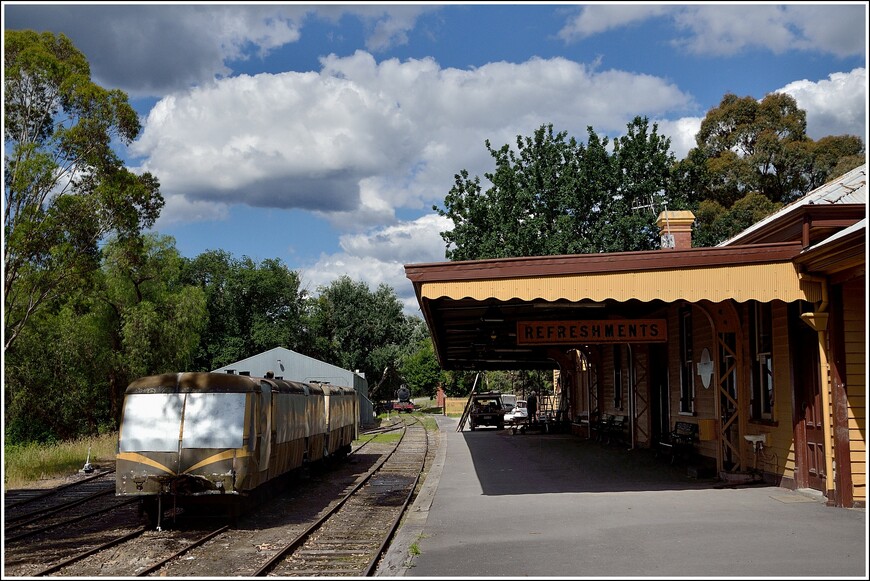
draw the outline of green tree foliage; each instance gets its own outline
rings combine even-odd
[[[773,202],[761,194],[751,192],[739,200],[730,208],[725,208],[714,201],[704,201],[699,204],[695,214],[695,230],[693,241],[695,247],[714,246],[738,234],[781,208],[782,204]]]
[[[200,288],[205,294],[207,306],[207,326],[202,336],[191,368],[201,371],[208,371],[279,346],[303,352],[305,348],[301,343],[305,294],[300,289],[300,278],[297,272],[291,270],[278,259],[266,259],[258,264],[247,256],[237,260],[224,250],[209,250],[187,262],[183,269],[183,281]]]
[[[613,154],[608,153],[608,138],[601,138],[589,126],[587,143],[583,146],[564,132],[554,133],[552,125],[541,126],[532,137],[518,136],[515,150],[506,145],[496,150],[486,140],[486,147],[495,161],[495,171],[484,176],[492,185],[484,192],[478,176],[471,178],[465,169],[456,175],[454,185],[446,196],[443,210],[435,205],[433,209],[453,222],[453,229],[441,234],[447,245],[446,257],[452,260],[460,260],[650,249],[658,245],[658,230],[655,225],[656,211],[637,211],[638,207],[662,203],[662,195],[667,191],[674,158],[669,151],[670,139],[658,135],[657,125],[649,126],[648,119],[637,117],[628,126],[626,135],[614,141]],[[680,206],[680,199],[669,200],[672,209]]]
[[[54,442],[114,429],[108,395],[108,374],[112,364],[113,354],[107,336],[103,312],[91,309],[90,299],[77,295],[61,306],[51,305],[34,314],[29,325],[23,329],[17,341],[6,353],[4,381],[4,425],[6,442],[13,443],[33,441]]]
[[[205,319],[205,298],[201,290],[181,283],[180,272],[182,261],[171,238],[148,234],[137,242],[110,239],[104,249],[102,269],[91,274],[91,283],[50,303],[36,313],[15,344],[7,352],[5,384],[7,437],[14,441],[27,440],[65,439],[116,428],[124,391],[129,382],[139,376],[186,369],[194,354]]]
[[[443,386],[445,393],[448,397],[462,397],[467,398],[471,392],[472,388],[475,387],[475,378],[479,383],[484,380],[482,372],[479,378],[477,378],[479,371],[474,371],[450,370],[444,372],[444,382]],[[479,384],[476,389],[480,388]]]
[[[412,394],[416,396],[423,396],[434,397],[438,386],[444,382],[444,375],[436,359],[433,345],[430,337],[426,337],[417,343],[417,349],[403,357],[401,365],[401,373]]]
[[[329,285],[318,289],[318,296],[309,301],[306,318],[307,348],[305,354],[346,369],[363,371],[371,386],[376,384],[382,377],[386,368],[397,370],[401,359],[419,335],[420,326],[419,319],[404,316],[400,302],[391,287],[381,283],[373,293],[364,282],[353,282],[348,276],[343,276]]]
[[[141,130],[138,117],[122,91],[104,89],[90,81],[90,68],[85,58],[64,35],[9,30],[4,37],[4,154],[5,165],[4,250],[4,308],[5,350],[9,348],[32,318],[44,305],[81,285],[99,265],[98,243],[111,232],[122,240],[132,239],[155,222],[164,203],[156,179],[149,174],[135,175],[128,171],[112,149],[113,142],[129,144]]]
[[[589,234],[596,252],[611,252],[635,250],[648,250],[660,247],[659,227],[655,223],[660,212],[666,208],[672,210],[685,207],[688,200],[670,187],[670,174],[676,161],[670,150],[670,139],[659,135],[655,123],[650,131],[647,118],[635,118],[627,127],[627,134],[614,140],[613,154],[610,159],[612,175],[609,189],[601,199],[599,206],[599,217]]]
[[[150,234],[140,238],[140,244],[134,245],[113,239],[105,250],[103,291],[100,298],[107,308],[107,325],[114,356],[114,364],[109,374],[109,394],[113,415],[116,419],[120,417],[120,406],[125,388],[132,379],[146,375],[186,370],[191,364],[206,323],[206,300],[202,290],[184,283],[182,276],[183,259],[179,254],[171,237]]]
[[[764,207],[775,209],[803,196],[864,162],[864,145],[856,135],[830,136],[814,141],[807,136],[805,114],[790,95],[774,93],[759,101],[753,98],[726,94],[718,106],[708,112],[696,137],[696,145],[676,167],[674,173],[674,187],[686,193],[699,219],[693,239],[693,245],[715,245],[748,226],[746,220],[750,215],[760,219],[766,216],[760,214]],[[769,203],[765,205],[756,195],[762,195]]]

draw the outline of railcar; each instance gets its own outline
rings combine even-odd
[[[304,466],[348,453],[352,442],[358,435],[358,401],[354,389],[314,383],[216,373],[183,372],[143,377],[132,382],[125,392],[116,460],[116,496],[141,496],[143,509],[159,529],[164,501],[171,501],[173,508],[223,504],[234,514],[241,510],[243,503],[283,477]]]

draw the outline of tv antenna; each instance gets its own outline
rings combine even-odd
[[[636,203],[631,210],[640,210],[649,208],[653,216],[657,217],[656,202],[655,197],[663,198],[660,205],[663,209],[665,220],[665,227],[664,232],[661,236],[661,248],[675,248],[675,242],[674,237],[670,230],[669,219],[667,208],[667,201],[664,197],[664,189],[649,195],[650,203],[642,205]]]

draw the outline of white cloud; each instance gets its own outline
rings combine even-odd
[[[696,142],[695,138],[700,128],[703,118],[699,117],[685,117],[673,121],[669,120],[656,120],[659,130],[659,134],[668,136],[671,140],[671,150],[678,160],[685,158],[689,150],[696,146]]]
[[[578,14],[574,15],[557,35],[566,41],[571,42],[579,40],[617,28],[641,23],[651,18],[659,17],[668,13],[674,9],[663,6],[654,6],[641,4],[633,5],[625,4],[621,5],[591,5],[582,7]]]
[[[866,48],[866,6],[859,4],[848,6],[839,5],[835,11],[826,4],[722,4],[710,3],[693,6],[665,5],[587,5],[571,18],[558,35],[568,42],[577,41],[622,27],[639,25],[653,18],[668,17],[685,36],[672,38],[673,44],[695,54],[727,56],[736,54],[751,48],[762,48],[777,54],[795,50],[823,52],[842,57],[865,54]]]
[[[11,28],[51,30],[65,33],[87,57],[96,82],[104,86],[120,88],[132,97],[159,95],[207,82],[232,73],[227,62],[262,56],[277,48],[300,40],[302,22],[314,7],[301,5],[184,5],[178,4],[152,5],[94,4],[41,5],[35,4],[4,7],[5,26]]]
[[[216,202],[191,200],[182,195],[164,195],[165,205],[154,227],[157,230],[174,224],[207,221],[219,221],[226,220],[229,216],[229,210],[227,204]]]
[[[491,159],[483,144],[489,138],[495,147],[515,142],[517,135],[528,135],[546,122],[583,139],[589,125],[602,135],[621,131],[634,115],[656,117],[691,106],[691,99],[673,85],[657,77],[614,70],[598,72],[564,58],[532,59],[523,63],[494,62],[472,70],[441,68],[433,59],[376,61],[368,52],[358,52],[349,57],[325,56],[321,72],[268,74],[230,78],[164,98],[155,105],[145,121],[140,139],[129,148],[133,154],[146,160],[141,167],[157,176],[165,193],[185,196],[192,200],[281,208],[301,208],[321,213],[337,224],[351,224],[358,230],[393,222],[396,208],[424,209],[443,199],[460,168],[478,176],[491,169]]]
[[[415,220],[373,230],[364,234],[342,235],[340,241],[343,252],[330,255],[321,255],[317,262],[301,269],[302,275],[311,293],[316,292],[317,287],[328,285],[345,274],[355,281],[364,281],[373,291],[380,284],[385,283],[394,289],[407,314],[420,315],[419,307],[410,282],[405,275],[404,265],[414,263],[441,262],[445,260],[445,244],[439,233],[452,227],[452,222],[436,214],[427,214]]]
[[[828,78],[815,82],[807,80],[795,81],[776,91],[788,94],[794,97],[799,107],[807,112],[807,135],[815,140],[828,136],[837,136],[847,134],[858,135],[867,144],[867,68],[858,68],[848,72],[831,74]]]

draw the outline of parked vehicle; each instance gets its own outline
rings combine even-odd
[[[494,426],[500,429],[504,429],[504,406],[502,400],[502,396],[500,392],[484,392],[472,394],[471,410],[469,418],[470,422],[470,428],[473,432],[478,426]]]
[[[528,417],[527,408],[527,402],[524,400],[517,400],[514,408],[510,411],[504,414],[504,425],[515,425],[527,422]]]
[[[502,400],[505,412],[509,412],[513,410],[516,405],[517,401],[517,395],[513,394],[502,394]]]

